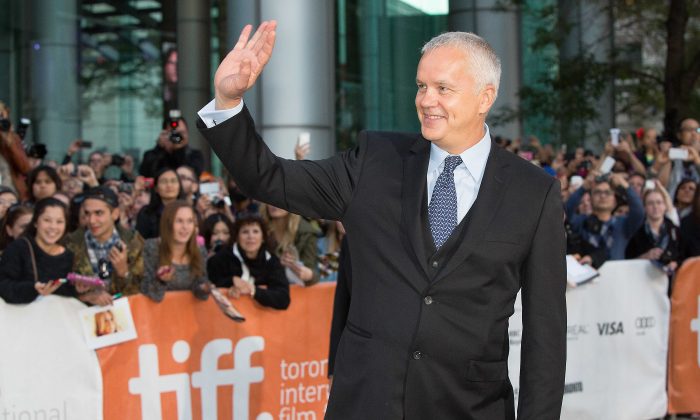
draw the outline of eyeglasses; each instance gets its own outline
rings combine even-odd
[[[688,131],[693,132],[700,133],[700,127],[695,128],[689,127],[685,127],[680,129],[682,130],[680,131]]]
[[[592,193],[592,195],[597,196],[610,196],[614,194],[612,190],[593,190]]]

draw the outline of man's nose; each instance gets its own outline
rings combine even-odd
[[[435,89],[427,88],[423,93],[421,98],[420,99],[420,106],[425,108],[435,106],[436,102],[436,94],[434,90]]]

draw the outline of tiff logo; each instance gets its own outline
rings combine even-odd
[[[698,297],[698,317],[691,320],[690,327],[690,329],[698,334],[698,352],[697,356],[698,360],[698,366],[700,366],[700,294]]]
[[[199,388],[201,392],[201,419],[217,419],[217,387],[222,386],[233,385],[232,404],[234,420],[249,420],[249,397],[251,384],[262,382],[264,378],[264,368],[251,366],[251,358],[253,353],[264,350],[264,338],[258,336],[244,337],[237,342],[234,351],[232,341],[228,339],[215,339],[207,343],[202,350],[200,357],[200,371],[192,372],[191,383],[188,373],[160,374],[157,346],[153,344],[141,345],[139,349],[139,376],[129,379],[129,393],[141,396],[141,414],[143,419],[162,419],[162,411],[160,394],[164,393],[175,392],[177,404],[178,420],[192,420],[192,412],[190,387]],[[190,345],[181,339],[172,345],[172,358],[179,363],[185,363],[190,358]],[[218,370],[218,362],[220,357],[233,354],[234,368]],[[256,419],[261,420],[272,420],[270,413],[262,413]]]

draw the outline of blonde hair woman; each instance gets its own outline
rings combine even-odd
[[[268,249],[279,257],[282,264],[286,269],[286,274],[291,284],[301,284],[309,286],[319,282],[317,240],[319,232],[307,221],[300,216],[270,205],[262,204],[260,208],[260,212],[268,227]]]

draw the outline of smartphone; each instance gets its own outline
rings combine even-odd
[[[297,144],[300,146],[304,146],[310,143],[310,132],[301,132],[298,136]]]
[[[612,169],[615,163],[615,159],[609,156],[607,156],[600,168],[602,174],[609,174]]]
[[[669,158],[672,160],[687,160],[688,158],[688,150],[681,148],[670,148],[669,151]]]
[[[579,175],[573,175],[570,180],[570,181],[569,185],[574,188],[578,189],[584,182],[584,178]]]
[[[618,128],[611,128],[610,131],[611,144],[616,147],[619,145],[619,141],[620,129]]]
[[[218,182],[206,182],[208,183],[204,183],[200,184],[199,189],[201,195],[207,195],[211,197],[217,196],[219,194],[220,190],[220,186]]]
[[[92,148],[92,143],[93,142],[89,141],[82,140],[81,142],[80,140],[79,147],[82,148]]]
[[[116,249],[120,252],[122,252],[124,248],[123,247],[122,241],[121,243],[120,241],[115,244]]]

